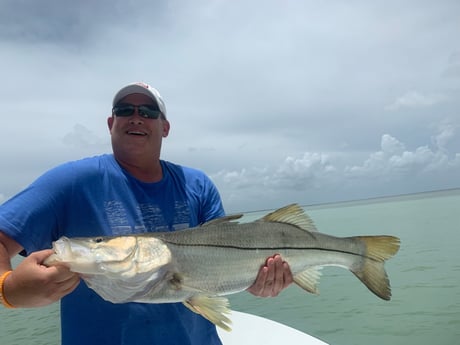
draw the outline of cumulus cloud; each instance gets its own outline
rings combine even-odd
[[[443,151],[447,151],[447,146],[451,140],[455,137],[456,128],[452,123],[448,123],[444,122],[439,125],[438,129],[438,133],[434,136],[432,137],[432,141],[435,146],[436,147],[440,150]]]
[[[102,138],[97,135],[92,131],[86,127],[80,124],[75,124],[71,132],[67,133],[62,139],[64,143],[70,146],[80,148],[105,146],[107,143],[107,138]]]
[[[305,190],[309,188],[325,186],[340,179],[340,177],[374,179],[372,178],[399,179],[402,175],[421,174],[432,171],[439,171],[458,165],[458,153],[454,153],[451,158],[444,149],[447,144],[455,135],[454,127],[446,124],[441,131],[431,139],[436,144],[432,147],[424,145],[411,150],[401,141],[389,134],[382,135],[380,143],[380,150],[370,153],[368,157],[358,164],[341,166],[340,161],[350,161],[350,154],[346,152],[336,153],[334,158],[327,153],[315,152],[305,152],[300,157],[288,156],[274,167],[256,167],[244,168],[237,171],[223,170],[213,175],[215,179],[232,188],[239,189],[257,185],[261,187],[278,189],[301,189]]]
[[[403,175],[419,175],[426,172],[447,171],[458,166],[458,157],[459,153],[454,153],[451,158],[446,148],[448,144],[455,136],[455,125],[448,123],[444,123],[440,125],[438,133],[432,137],[433,147],[425,146],[421,146],[412,151],[406,149],[404,144],[397,139],[388,134],[383,135],[381,141],[381,150],[373,153],[366,159],[362,165],[348,166],[345,170],[346,174],[351,177],[378,177],[388,179],[392,179],[399,178]]]
[[[300,157],[288,156],[276,168],[258,167],[244,168],[240,170],[236,171],[223,170],[213,175],[213,178],[234,189],[240,189],[257,186],[261,188],[280,189],[301,189],[305,190],[306,188],[318,185],[318,181],[325,179],[327,175],[331,175],[336,172],[336,168],[330,163],[328,155],[323,153],[316,153],[306,152]]]
[[[447,98],[443,95],[437,94],[423,94],[419,92],[412,90],[399,97],[391,104],[385,107],[388,110],[398,110],[406,108],[420,108],[432,106],[441,102]]]
[[[337,170],[335,166],[331,163],[328,155],[323,153],[319,153],[305,152],[302,157],[287,157],[275,172],[270,180],[273,187],[280,188],[296,189],[298,188],[305,189],[309,187],[318,187],[319,181],[326,181],[328,176],[332,176]]]
[[[412,150],[408,148],[406,144],[390,134],[382,135],[379,150],[371,153],[360,162],[353,164],[342,164],[342,162],[349,162],[354,159],[349,152],[340,152],[333,155],[317,152],[306,152],[299,156],[289,156],[271,167],[260,168],[255,166],[235,171],[225,170],[211,176],[228,197],[225,201],[235,208],[232,201],[258,194],[253,191],[263,191],[264,196],[277,195],[273,200],[282,200],[281,194],[294,196],[300,193],[306,194],[314,190],[320,191],[329,196],[334,192],[340,194],[355,189],[359,190],[370,186],[381,195],[393,190],[388,184],[399,186],[403,184],[410,185],[411,180],[416,180],[430,188],[435,189],[442,185],[447,188],[458,187],[458,185],[440,184],[443,176],[460,174],[460,153],[449,154],[445,149],[446,145],[455,138],[455,126],[446,123],[440,126],[439,132],[432,137],[433,146],[425,145],[419,146]],[[432,187],[426,182],[437,178],[439,182]],[[321,200],[317,196],[316,200],[308,200],[312,203]],[[364,195],[356,193],[357,198]]]
[[[405,145],[401,142],[395,138],[387,134],[384,134],[381,139],[381,144],[382,152],[384,152],[388,154],[398,154],[402,153],[405,149]]]
[[[212,178],[220,181],[227,186],[233,189],[243,189],[256,186],[263,187],[268,184],[269,175],[269,171],[265,168],[252,167],[248,169],[243,167],[241,170],[232,170],[234,171],[226,170],[222,170],[217,173],[212,175]]]
[[[360,2],[345,7],[338,2],[230,1],[198,0],[191,3],[175,0],[164,2],[141,0],[134,2],[115,0],[60,2],[45,0],[38,2],[7,0],[0,13],[0,48],[5,84],[0,87],[0,97],[5,113],[0,140],[0,153],[4,167],[0,171],[0,189],[8,198],[49,168],[64,161],[111,151],[105,116],[110,115],[110,102],[114,92],[125,83],[143,79],[158,88],[166,101],[172,129],[161,154],[165,159],[204,170],[214,178],[225,201],[231,200],[241,210],[268,206],[268,200],[279,206],[280,199],[307,203],[388,194],[388,185],[374,179],[383,175],[393,184],[401,183],[392,190],[397,193],[458,186],[458,121],[441,121],[442,118],[458,119],[460,55],[455,41],[458,31],[458,5],[453,1],[445,6],[414,1]]]
[[[346,175],[352,178],[381,178],[386,180],[401,178],[401,175],[417,175],[432,171],[440,171],[447,168],[455,160],[450,160],[447,154],[442,151],[439,146],[432,148],[425,146],[421,146],[412,151],[405,149],[405,145],[395,138],[388,134],[383,134],[381,141],[381,150],[373,153],[366,159],[362,165],[346,166],[345,171]],[[443,131],[438,137],[441,142],[446,139]]]

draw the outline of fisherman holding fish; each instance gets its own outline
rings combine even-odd
[[[62,237],[116,236],[142,233],[174,231],[197,226],[225,215],[218,190],[207,176],[200,171],[161,160],[160,153],[163,139],[168,136],[170,127],[164,102],[157,90],[144,83],[134,83],[121,88],[114,96],[112,114],[107,120],[112,142],[113,153],[84,159],[61,165],[45,173],[23,191],[0,206],[0,301],[6,308],[24,308],[45,306],[61,299],[62,344],[221,344],[214,325],[200,315],[189,310],[181,303],[146,304],[142,303],[126,303],[116,304],[105,301],[85,284],[79,284],[80,276],[64,265],[44,265],[45,261],[55,252],[50,249],[52,243]],[[255,281],[247,290],[256,296],[267,297],[276,296],[293,281],[289,265],[278,255],[268,257],[262,265]],[[13,270],[10,259],[20,253],[27,257]]]

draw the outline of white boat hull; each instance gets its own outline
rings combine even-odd
[[[295,329],[272,320],[249,314],[235,311],[232,311],[231,317],[232,321],[232,332],[227,332],[217,327],[219,335],[224,345],[239,345],[244,344],[259,345],[278,345],[282,344],[299,345],[328,345],[328,344],[314,337]]]

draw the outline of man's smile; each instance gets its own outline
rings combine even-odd
[[[129,130],[125,132],[130,135],[141,136],[146,136],[147,134],[146,132],[139,130]]]

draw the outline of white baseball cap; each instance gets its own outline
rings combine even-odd
[[[166,109],[165,104],[160,94],[156,89],[145,83],[141,82],[136,82],[127,85],[120,89],[115,95],[111,106],[115,106],[120,100],[128,95],[132,94],[137,93],[143,94],[149,97],[156,102],[159,110],[160,110],[164,117],[166,117]]]

